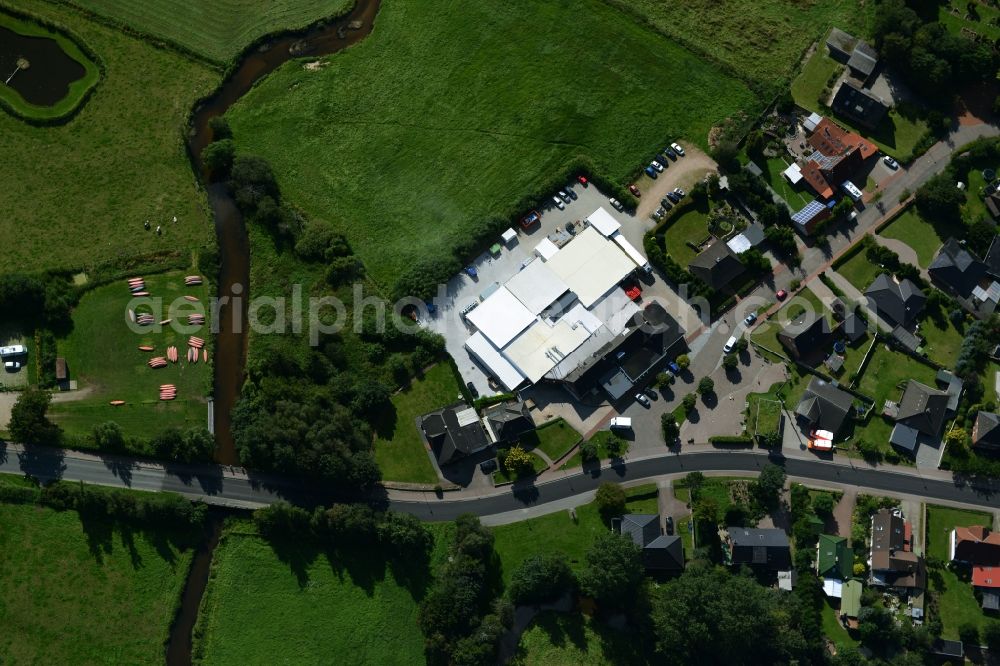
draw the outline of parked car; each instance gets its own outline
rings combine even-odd
[[[723,348],[723,353],[727,354],[731,353],[735,347],[738,341],[738,337],[734,335],[729,338],[725,344]]]
[[[560,190],[557,194],[558,194],[559,198],[563,200],[564,203],[571,203],[572,200],[565,191]]]
[[[642,291],[640,286],[633,282],[631,282],[624,285],[623,286],[627,296],[633,301],[637,301],[641,296]]]
[[[673,192],[682,198],[686,196],[686,192],[682,189],[678,187],[673,190]]]
[[[674,535],[674,521],[672,516],[667,516],[665,521],[666,531],[667,535]]]
[[[536,211],[530,211],[521,221],[521,226],[525,229],[529,229],[533,225],[540,222],[540,214]]]
[[[637,186],[633,183],[628,185],[628,189],[634,196],[639,197],[641,196],[641,192]]]
[[[478,271],[474,266],[470,265],[465,267],[464,271],[469,277],[476,278],[478,277]]]
[[[489,474],[495,471],[498,467],[496,459],[490,459],[485,461],[481,462],[479,466],[481,471],[485,474]]]
[[[589,186],[588,185],[588,180],[585,176],[581,175],[580,174],[577,178],[578,182],[585,187]]]
[[[675,143],[671,143],[671,147],[677,154],[681,156],[685,156],[685,152],[684,150],[678,143],[674,142]]]
[[[669,199],[665,198],[661,201],[661,204],[665,210],[670,211],[673,207],[673,203],[671,203]]]
[[[653,215],[654,217],[659,218],[663,217],[663,215],[665,215],[667,209],[663,206],[659,206],[656,210]]]
[[[572,200],[577,200],[578,196],[575,192],[572,186],[567,185],[565,189],[566,192]]]
[[[746,316],[743,323],[747,326],[752,326],[756,322],[757,318],[757,313],[752,312]]]
[[[669,200],[675,203],[675,204],[680,202],[681,198],[676,193],[672,192],[668,192],[666,196]]]
[[[779,301],[784,300],[787,296],[787,291],[783,289],[780,289],[776,294],[776,296]]]
[[[465,388],[469,389],[469,394],[474,398],[479,398],[479,389],[476,388],[476,385],[471,382],[465,382]]]
[[[664,168],[664,166],[660,163],[655,160],[650,163],[650,165],[658,172],[663,172]]]
[[[885,165],[894,170],[899,169],[899,163],[895,159],[888,155],[886,155],[882,158]]]
[[[14,372],[18,371],[21,367],[21,363],[17,361],[5,361],[4,364],[5,370],[9,372]]]
[[[655,179],[657,178],[657,173],[655,169],[651,166],[646,166],[648,167],[645,167],[644,171],[650,178]]]
[[[609,198],[609,202],[615,209],[619,211],[623,211],[624,207],[621,202],[614,198]]]
[[[552,198],[552,200],[557,208],[561,210],[565,209],[565,204],[559,197],[554,195]]]
[[[645,407],[650,407],[651,403],[648,397],[643,393],[637,393],[635,396],[636,401]]]
[[[678,157],[677,153],[670,147],[664,149],[664,152],[671,160],[676,161]]]
[[[610,424],[610,428],[615,429],[632,429],[632,422],[630,417],[622,417],[618,416],[611,419]]]
[[[669,369],[675,376],[680,374],[681,370],[680,366],[674,361],[672,361],[667,364]]]

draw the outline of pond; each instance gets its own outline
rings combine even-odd
[[[28,103],[37,106],[52,106],[70,94],[70,84],[85,77],[86,69],[81,63],[67,54],[56,40],[48,37],[27,36],[0,25],[0,77],[6,85],[14,90]]]

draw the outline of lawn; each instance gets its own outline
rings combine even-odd
[[[60,512],[35,506],[0,504],[0,552],[4,553],[3,573],[0,577],[0,620],[5,628],[0,634],[0,652],[8,663],[92,664],[105,663],[163,663],[164,645],[187,574],[197,534],[179,534],[150,530],[136,530],[96,520],[83,521],[75,511]]]
[[[853,286],[863,293],[880,273],[885,272],[879,265],[875,264],[868,259],[864,250],[862,250],[854,254],[848,261],[836,268],[836,271],[849,281]]]
[[[596,536],[610,528],[602,521],[597,505],[593,502],[576,508],[576,521],[571,518],[569,511],[562,511],[535,518],[492,528],[495,538],[495,549],[500,559],[504,583],[509,582],[512,572],[528,556],[536,554],[561,553],[567,557],[573,569],[583,568],[585,554]],[[655,485],[648,484],[626,490],[628,498],[627,509],[628,513],[657,513],[657,490]]]
[[[311,216],[325,218],[345,234],[377,283],[391,287],[402,276],[453,252],[463,259],[505,222],[492,223],[522,214],[528,197],[545,194],[559,173],[582,156],[589,157],[597,171],[623,183],[667,140],[686,139],[704,148],[712,126],[742,110],[752,117],[764,102],[743,83],[599,0],[548,3],[522,0],[500,3],[479,0],[463,3],[461,13],[447,0],[384,0],[374,34],[353,48],[325,59],[327,66],[311,70],[298,61],[288,62],[256,86],[227,113],[239,151],[261,155],[271,162],[287,200]],[[664,95],[683,79],[683,95]]]
[[[377,552],[346,548],[336,553],[325,553],[305,543],[288,543],[279,549],[255,535],[246,522],[228,527],[214,556],[208,589],[202,603],[196,636],[195,653],[203,665],[273,663],[277,660],[292,663],[329,663],[332,655],[350,655],[348,662],[362,664],[424,664],[423,637],[417,623],[418,601],[428,577],[427,571],[401,571]],[[409,590],[402,581],[411,581]]]
[[[951,531],[957,526],[967,527],[977,525],[992,527],[992,514],[987,512],[967,510],[934,505],[928,505],[927,509],[926,552],[927,556],[946,562],[949,560],[949,548]]]
[[[182,129],[193,101],[209,92],[219,79],[219,73],[181,56],[92,21],[65,5],[37,0],[18,2],[18,8],[64,26],[94,50],[104,65],[104,76],[78,115],[65,125],[50,127],[33,126],[0,111],[0,134],[3,138],[4,159],[0,165],[0,211],[0,234],[18,241],[4,243],[0,249],[0,264],[27,272],[50,268],[70,269],[157,252],[174,252],[214,245],[214,234],[204,193],[197,186],[184,145]],[[142,230],[145,221],[164,226],[162,236]]]
[[[614,439],[619,440],[625,444],[625,453],[627,453],[628,444],[628,440],[621,437],[613,431],[605,430],[594,434],[590,441],[596,442],[598,449],[598,459],[604,461],[614,457],[608,447],[608,442]],[[579,449],[564,463],[560,466],[560,470],[566,470],[581,466],[583,462],[581,453]],[[678,416],[678,424],[683,423],[683,418]]]
[[[614,4],[628,7],[644,16],[655,26],[682,43],[687,43],[731,67],[743,77],[759,84],[766,89],[773,90],[787,81],[810,43],[824,36],[833,25],[860,35],[868,34],[872,16],[872,5],[867,3],[862,7],[850,0],[831,0],[815,3],[804,3],[793,0],[736,0],[732,2],[720,3],[709,0],[691,0],[680,3],[666,3],[659,0],[613,0]]]
[[[992,223],[992,217],[986,207],[984,197],[979,193],[986,187],[986,182],[981,169],[976,168],[970,171],[967,177],[966,197],[966,201],[962,208],[962,217],[970,223],[980,220],[985,220]],[[991,165],[994,169],[997,165]]]
[[[782,412],[781,403],[766,394],[749,394],[748,399],[749,405],[747,414],[746,427],[747,432],[751,434],[763,434],[771,432],[778,432]]]
[[[516,652],[510,664],[514,666],[603,666],[609,664],[620,666],[637,665],[650,663],[650,656],[643,654],[633,634],[621,632],[579,613],[562,614],[551,611],[544,611],[538,615],[524,631]]]
[[[415,419],[436,409],[453,404],[461,400],[460,386],[450,363],[442,362],[427,371],[423,377],[415,380],[406,388],[392,396],[393,415],[379,422],[376,427],[375,456],[385,480],[393,481],[434,484],[439,481],[437,473],[429,458]]]
[[[824,597],[823,608],[821,613],[822,621],[822,632],[825,637],[833,642],[837,648],[838,652],[848,648],[856,648],[859,642],[852,638],[841,622],[838,616],[839,611],[835,609],[831,606],[829,598]]]
[[[807,287],[788,299],[780,312],[783,319],[787,319],[789,323],[795,321],[804,314],[808,313],[813,317],[824,316],[830,319],[830,314],[818,295]]]
[[[884,345],[880,345],[873,353],[857,388],[860,392],[875,399],[876,410],[880,412],[883,402],[887,399],[897,401],[901,394],[900,383],[908,379],[913,379],[933,388],[935,387],[936,371],[932,367],[919,362],[907,355],[889,350]]]
[[[792,185],[782,174],[789,165],[788,160],[780,157],[767,159],[763,171],[766,176],[766,180],[772,188],[793,210],[798,211],[815,198],[806,188],[803,180],[798,187]]]
[[[828,57],[825,42],[818,45],[804,65],[801,71],[791,84],[791,93],[795,102],[804,108],[814,110],[820,108],[819,99],[828,82],[844,66]]]
[[[952,34],[961,35],[962,27],[973,31],[984,37],[991,43],[1000,37],[1000,28],[996,22],[1000,17],[1000,9],[985,3],[975,3],[974,7],[978,15],[978,20],[968,16],[967,8],[970,6],[968,2],[959,0],[950,0],[952,1],[938,3],[938,21],[947,27]],[[957,14],[952,13],[952,9],[957,10]]]
[[[98,15],[122,22],[135,30],[178,44],[182,47],[220,64],[225,64],[253,41],[264,35],[278,31],[303,27],[324,18],[343,14],[353,6],[353,0],[284,0],[262,3],[251,0],[219,0],[209,3],[187,2],[183,0],[159,0],[155,2],[137,3],[124,0],[70,0],[75,4]]]
[[[673,218],[664,231],[665,246],[668,253],[681,265],[686,266],[697,256],[698,252],[686,244],[688,241],[697,245],[709,237],[708,226],[708,207],[696,208],[693,203],[688,210],[680,215]]]
[[[545,453],[552,461],[556,461],[577,443],[581,440],[581,435],[562,419],[557,419],[541,426],[536,430],[521,437],[520,442],[527,449],[537,449]]]
[[[925,339],[924,351],[930,359],[948,368],[953,368],[964,338],[948,317],[944,317],[943,326],[929,317],[925,317],[920,324],[919,334]]]
[[[996,362],[990,361],[982,375],[982,381],[985,389],[983,402],[991,402],[995,405],[1000,403],[996,387],[996,381],[997,373],[1000,372],[1000,366]]]
[[[207,427],[207,395],[211,393],[212,377],[210,323],[200,327],[163,326],[161,332],[141,333],[132,331],[126,310],[131,300],[125,280],[120,280],[87,292],[73,312],[73,330],[67,337],[58,341],[58,354],[66,358],[71,378],[77,380],[80,391],[78,400],[54,402],[50,410],[53,420],[71,434],[87,434],[97,424],[111,420],[116,421],[127,435],[145,439],[169,426]],[[153,313],[157,321],[170,318],[179,323],[185,314],[200,311],[209,314],[207,304],[211,291],[209,282],[197,287],[185,287],[183,278],[189,271],[144,276],[152,298],[162,298],[162,309]],[[176,345],[182,357],[186,351],[188,334],[205,338],[210,363],[189,364],[185,360],[154,371],[146,365],[151,356],[164,356],[167,346]],[[167,383],[177,385],[177,399],[171,402],[158,401],[159,385]],[[138,351],[139,344],[155,346],[153,353]],[[184,294],[200,298],[200,303],[191,303],[183,299]],[[126,404],[117,408],[108,404],[112,400],[125,400]],[[56,398],[72,398],[75,394],[69,393]]]
[[[935,226],[923,219],[917,212],[915,208],[911,207],[878,233],[883,237],[897,239],[909,245],[917,254],[920,267],[925,268],[929,266],[938,250],[947,238],[940,238]]]

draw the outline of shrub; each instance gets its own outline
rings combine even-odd
[[[599,487],[596,493],[595,500],[602,517],[607,521],[616,516],[624,514],[626,509],[626,495],[624,490],[619,484],[612,482],[604,482]]]
[[[697,389],[698,393],[702,395],[708,395],[713,393],[715,388],[714,385],[714,381],[709,377],[703,377],[699,382]]]
[[[502,461],[504,468],[517,476],[533,473],[533,456],[522,448],[520,445],[515,445],[508,450]]]
[[[682,400],[682,405],[684,408],[686,413],[689,413],[695,408],[697,400],[695,393],[688,393]]]
[[[672,413],[668,412],[661,415],[661,429],[665,442],[670,443],[676,440],[679,435],[679,427],[677,423],[676,418]]]
[[[736,369],[739,364],[739,361],[737,357],[734,353],[729,353],[724,356],[722,364],[726,370],[732,370]]]
[[[690,365],[690,357],[686,354],[680,354],[675,360],[676,364],[683,370],[687,370]]]
[[[598,457],[598,448],[597,444],[590,440],[589,440],[582,443],[580,447],[581,458],[585,462],[590,462],[596,460]]]
[[[536,554],[525,559],[514,571],[507,591],[512,602],[519,605],[544,603],[557,599],[565,592],[572,588],[574,581],[573,575],[563,554],[550,554],[540,555]]]

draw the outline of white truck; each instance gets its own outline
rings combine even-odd
[[[632,429],[632,419],[629,417],[623,417],[619,416],[611,419],[610,424],[610,428],[615,429]]]
[[[27,353],[26,347],[22,345],[12,345],[10,346],[6,346],[0,347],[0,358],[5,359],[9,357],[13,357],[23,355]]]

